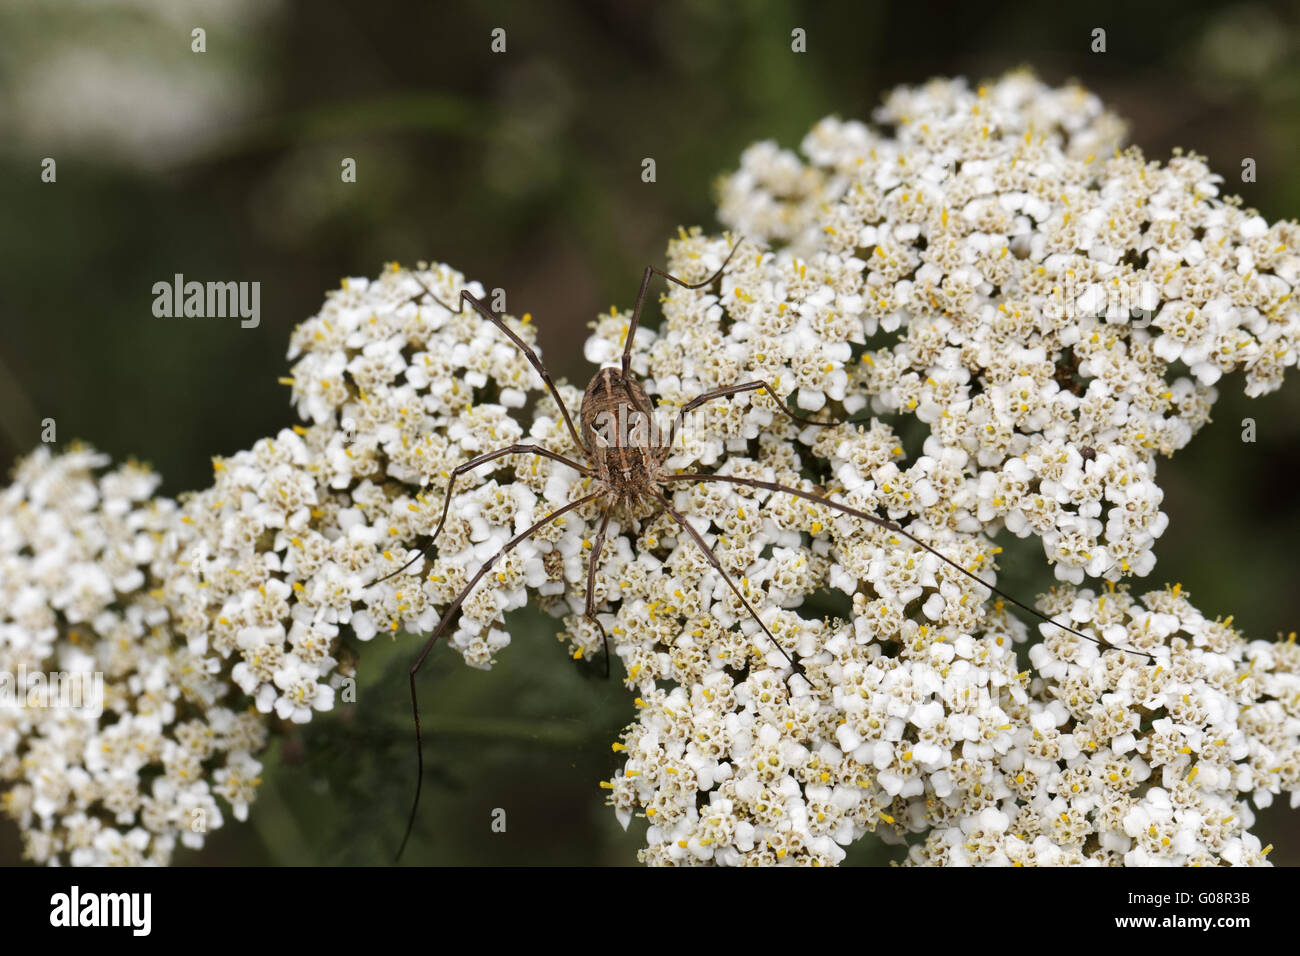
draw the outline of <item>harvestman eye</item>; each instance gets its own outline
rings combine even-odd
[[[402,566],[372,583],[378,584],[411,568],[434,548],[447,519],[457,478],[481,465],[511,455],[538,455],[564,464],[594,481],[597,490],[558,508],[509,541],[479,568],[445,611],[411,667],[409,678],[417,741],[417,785],[408,823],[397,857],[401,858],[416,820],[424,773],[416,677],[426,658],[480,580],[522,541],[561,517],[589,503],[600,502],[601,514],[588,565],[585,615],[602,636],[606,675],[609,671],[609,637],[596,615],[595,580],[607,531],[613,514],[646,505],[668,515],[696,545],[789,666],[788,681],[795,677],[808,681],[801,664],[777,641],[698,531],[674,507],[664,491],[679,482],[725,483],[799,497],[878,526],[903,537],[1022,610],[1073,635],[1104,647],[1154,659],[1149,654],[1116,646],[1062,624],[978,577],[894,522],[801,489],[746,477],[666,471],[663,466],[686,415],[705,403],[748,392],[766,392],[783,414],[804,426],[832,427],[845,422],[815,420],[793,412],[769,383],[760,379],[725,386],[699,395],[678,409],[666,441],[655,434],[653,409],[648,396],[630,368],[632,348],[648,286],[656,275],[689,290],[708,288],[721,277],[744,239],[738,241],[717,271],[702,282],[689,283],[653,266],[646,266],[619,365],[598,370],[585,390],[577,426],[538,354],[482,301],[463,289],[457,304],[462,309],[467,304],[500,330],[520,350],[541,377],[583,459],[579,461],[533,443],[516,443],[475,457],[452,469],[439,520],[428,545]],[[454,313],[415,276],[422,291],[410,300],[418,303],[426,296]]]

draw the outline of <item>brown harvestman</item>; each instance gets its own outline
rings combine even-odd
[[[479,568],[447,608],[410,669],[409,679],[417,740],[417,787],[399,859],[411,834],[417,812],[424,773],[416,677],[427,656],[480,580],[517,545],[550,523],[587,504],[601,501],[602,513],[588,564],[585,618],[592,622],[603,639],[606,671],[609,666],[609,638],[595,613],[596,576],[609,523],[615,510],[646,504],[668,515],[696,545],[789,666],[787,680],[796,675],[807,681],[803,667],[780,645],[700,534],[663,493],[669,482],[720,482],[799,497],[877,526],[901,536],[1024,611],[1094,644],[1150,658],[1146,653],[1124,649],[1060,623],[978,577],[892,521],[798,488],[746,477],[691,472],[670,474],[663,467],[686,415],[708,402],[750,392],[766,392],[782,413],[801,425],[824,427],[840,425],[840,421],[818,421],[795,413],[768,382],[760,379],[722,387],[698,395],[678,409],[665,442],[659,437],[649,397],[630,368],[632,349],[648,287],[656,275],[691,291],[707,288],[719,279],[744,240],[740,239],[715,273],[700,283],[689,283],[651,265],[645,268],[619,365],[600,368],[587,386],[576,426],[549,373],[535,351],[481,300],[462,289],[458,306],[469,305],[508,337],[534,368],[558,407],[570,436],[585,460],[581,462],[533,443],[516,443],[475,457],[452,469],[439,520],[429,544],[398,569],[376,580],[376,584],[400,574],[431,553],[445,524],[457,478],[479,466],[510,455],[539,455],[563,464],[595,482],[596,490],[560,507],[509,540]],[[411,299],[418,304],[425,296],[452,312],[416,277],[422,291]]]

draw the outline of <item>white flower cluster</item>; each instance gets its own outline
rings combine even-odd
[[[554,405],[543,405],[528,434],[513,415],[542,384],[522,353],[469,307],[457,314],[427,298],[416,304],[426,288],[442,302],[456,302],[462,288],[482,296],[482,288],[443,266],[414,276],[394,265],[378,280],[348,279],[317,315],[296,329],[290,355],[299,358],[291,379],[295,403],[311,427],[297,429],[322,503],[302,516],[298,534],[291,518],[272,546],[293,594],[294,618],[330,629],[347,623],[363,642],[381,631],[429,633],[474,572],[516,534],[555,509],[579,497],[575,470],[546,458],[525,454],[502,458],[457,479],[455,501],[430,560],[401,575],[368,587],[415,556],[417,542],[435,530],[455,467],[473,457],[518,443],[538,444],[560,454],[578,454]],[[510,643],[501,616],[527,603],[529,588],[544,595],[563,593],[562,557],[576,557],[582,549],[582,522],[561,520],[516,547],[466,603],[449,641],[471,666],[489,667],[494,653]],[[507,319],[516,334],[530,343],[535,337],[528,317]],[[576,409],[581,393],[565,386],[566,401]]]
[[[714,671],[699,685],[643,692],[641,715],[626,736],[627,766],[608,786],[623,819],[639,806],[651,822],[646,860],[653,863],[833,864],[844,856],[842,847],[873,829],[892,842],[920,833],[907,862],[920,865],[1165,865],[1262,864],[1269,850],[1249,830],[1255,817],[1246,796],[1264,808],[1278,792],[1300,793],[1300,651],[1294,641],[1245,643],[1228,622],[1206,621],[1177,590],[1146,594],[1144,609],[1121,589],[1100,597],[1067,589],[1058,599],[1076,626],[1091,622],[1155,655],[1158,663],[1136,663],[1060,631],[1030,651],[1038,676],[1015,672],[1015,658],[997,627],[978,637],[909,621],[894,635],[844,624],[811,629],[809,678],[827,694],[791,692],[771,670],[738,682]]]
[[[243,820],[262,767],[252,755],[263,748],[266,728],[201,655],[174,639],[168,609],[157,583],[175,569],[178,553],[178,510],[172,501],[153,497],[160,478],[143,466],[131,464],[101,473],[109,458],[80,447],[55,457],[43,447],[17,466],[11,485],[0,492],[0,678],[6,682],[0,708],[0,783],[4,783],[3,808],[22,828],[27,856],[38,862],[66,861],[76,865],[167,863],[177,843],[196,848],[223,821],[218,796]],[[53,696],[54,683],[98,674],[99,682],[73,684],[76,694]]]
[[[706,391],[760,379],[810,413],[843,418],[867,409],[891,418],[825,428],[794,425],[758,390],[710,402],[690,418],[666,468],[716,477],[665,480],[661,490],[707,544],[743,599],[669,513],[615,510],[595,577],[597,608],[638,697],[622,770],[604,785],[620,819],[648,818],[648,863],[836,863],[864,832],[912,841],[911,863],[1262,863],[1249,804],[1296,792],[1300,689],[1295,644],[1246,643],[1226,622],[1206,622],[1176,589],[1145,595],[1145,611],[1114,580],[1150,571],[1164,518],[1154,467],[1207,420],[1220,373],[1244,368],[1251,395],[1274,387],[1295,357],[1293,225],[1272,226],[1215,197],[1215,177],[1191,156],[1161,166],[1113,149],[1121,128],[1089,95],[1012,75],[978,92],[948,81],[893,93],[880,117],[892,130],[826,120],[804,142],[810,162],[760,144],[723,187],[723,217],[747,236],[715,290],[670,287],[661,331],[638,330],[632,365],[665,415]],[[150,499],[156,480],[130,467],[95,479],[89,455],[33,456],[0,501],[0,653],[3,666],[104,670],[108,695],[104,716],[0,715],[0,777],[36,860],[165,862],[195,809],[217,822],[216,793],[242,818],[258,782],[255,755],[274,720],[304,723],[345,693],[355,665],[345,638],[432,631],[472,577],[487,569],[446,636],[470,665],[485,668],[509,641],[503,614],[534,600],[565,619],[575,657],[600,653],[600,633],[585,617],[588,566],[604,502],[580,504],[495,558],[506,543],[600,487],[571,467],[525,450],[460,475],[436,550],[395,578],[439,522],[455,468],[473,457],[524,444],[585,461],[535,370],[500,330],[458,301],[465,279],[444,266],[410,272],[394,265],[375,280],[347,279],[291,340],[293,401],[305,423],[214,464],[214,485],[175,504]],[[1013,651],[1027,631],[982,585],[895,533],[819,503],[824,496],[893,521],[992,584],[998,530],[1039,537],[1062,582],[1044,609],[1135,653],[1106,650],[1047,624],[1024,672]],[[692,233],[670,245],[670,271],[694,283],[721,267],[732,243]],[[586,353],[596,363],[618,358],[631,315],[615,310],[599,319]],[[808,611],[818,591],[851,603],[849,621]],[[929,435],[910,462],[900,432],[912,416]],[[1074,590],[1086,574],[1114,579],[1105,594]],[[528,315],[503,320],[524,342],[534,339]],[[576,416],[582,392],[561,384],[561,397]],[[798,657],[807,677],[790,674],[785,653]],[[795,487],[808,499],[752,483]]]
[[[817,407],[823,374],[829,396],[869,396],[874,412],[916,417],[945,448],[972,456],[976,500],[958,502],[985,525],[1001,520],[1017,535],[1037,534],[1061,581],[1149,573],[1153,543],[1165,526],[1153,457],[1178,451],[1207,420],[1221,374],[1242,369],[1252,397],[1279,387],[1283,370],[1298,361],[1300,306],[1290,295],[1300,275],[1300,229],[1293,221],[1274,224],[1217,197],[1219,178],[1197,156],[1177,155],[1165,166],[1113,146],[1119,124],[1081,89],[1050,90],[1027,74],[1013,74],[973,92],[960,81],[940,81],[890,94],[878,117],[890,130],[827,119],[803,141],[808,164],[768,143],[752,147],[723,188],[721,218],[749,238],[786,244],[780,253],[735,277],[744,297],[724,301],[757,353],[754,369],[793,371],[805,408]],[[865,342],[857,362],[852,364],[846,342]]]
[[[719,296],[670,288],[663,332],[639,343],[649,393],[674,404],[726,384],[761,378],[808,410],[873,411],[927,426],[922,454],[908,465],[895,432],[885,424],[799,432],[759,398],[712,404],[672,465],[712,465],[728,450],[724,473],[795,485],[811,469],[843,503],[888,516],[991,582],[991,533],[1038,536],[1061,581],[1148,574],[1165,518],[1154,455],[1174,453],[1207,421],[1221,373],[1244,369],[1250,396],[1278,387],[1284,367],[1295,364],[1300,310],[1289,295],[1300,273],[1296,224],[1274,224],[1217,197],[1217,177],[1190,155],[1162,166],[1114,147],[1121,126],[1080,89],[1052,90],[1021,73],[974,92],[952,80],[894,92],[879,115],[885,129],[826,119],[803,142],[809,163],[768,143],[752,147],[722,189],[722,219],[752,240],[781,247],[735,258]],[[802,656],[810,681],[779,679],[777,654],[755,659],[751,624],[728,588],[678,537],[662,565],[645,552],[607,588],[624,599],[613,625],[643,710],[622,744],[628,764],[607,786],[623,820],[638,809],[650,820],[648,862],[838,862],[847,842],[872,829],[928,835],[911,853],[913,863],[1260,862],[1247,795],[1262,807],[1279,791],[1298,799],[1295,647],[1245,642],[1224,622],[1206,622],[1176,591],[1144,597],[1154,613],[1131,612],[1127,593],[1054,595],[1055,609],[1118,645],[1153,655],[1107,652],[1048,625],[1032,656],[1041,676],[1018,673],[1010,646],[1021,626],[983,607],[986,590],[893,535],[783,494],[703,481],[679,497],[774,634]],[[698,279],[726,253],[723,241],[683,236],[672,251],[673,271]],[[853,598],[853,622],[809,621],[787,610],[827,586]],[[604,317],[588,357],[608,359],[623,335],[623,316]]]
[[[56,707],[0,707],[0,780],[7,785],[3,804],[24,830],[27,855],[38,862],[168,863],[177,840],[194,848],[223,821],[216,795],[243,821],[262,778],[254,755],[264,747],[270,717],[299,724],[328,709],[354,672],[355,660],[339,637],[345,627],[365,642],[378,631],[429,630],[474,566],[506,540],[512,517],[527,518],[548,490],[549,463],[516,458],[520,481],[479,486],[457,504],[428,579],[397,578],[368,593],[369,584],[397,566],[392,551],[431,531],[453,464],[522,436],[508,409],[523,405],[534,374],[518,351],[480,320],[410,301],[424,291],[411,274],[393,266],[378,281],[348,280],[294,336],[294,398],[307,422],[227,458],[213,458],[214,484],[176,503],[152,496],[160,479],[136,464],[95,477],[108,459],[84,449],[55,457],[41,448],[19,466],[0,503],[0,673],[38,684],[55,671],[104,675],[104,712]],[[526,589],[546,582],[537,544],[526,545],[470,603],[452,642],[471,664],[485,667],[510,638],[498,625],[501,611],[526,603]],[[453,301],[463,279],[446,269],[424,279]],[[563,449],[563,438],[536,424],[537,439]],[[566,535],[569,552],[581,548],[577,522]],[[571,477],[550,487],[563,495],[576,472],[560,466]],[[429,495],[413,494],[428,481]]]

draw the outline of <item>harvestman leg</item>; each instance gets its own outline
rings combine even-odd
[[[765,381],[760,379],[745,383],[723,387],[700,395],[685,404],[679,411],[670,430],[667,447],[672,448],[677,431],[688,413],[708,402],[716,399],[759,389],[766,391],[784,413],[793,420],[802,424],[823,427],[828,427],[850,423],[836,420],[828,421],[818,421],[795,413],[779,396],[775,389]]]
[[[732,248],[723,263],[713,275],[699,283],[688,283],[683,280],[653,266],[647,266],[645,270],[634,308],[632,320],[627,333],[621,364],[622,373],[625,377],[629,376],[631,353],[635,335],[638,328],[640,315],[649,284],[654,275],[658,275],[686,289],[697,290],[707,287],[719,278],[744,241],[741,237]]]
[[[1053,619],[972,573],[894,522],[811,493],[776,483],[743,477],[708,474],[677,474],[663,476],[663,481],[716,481],[793,495],[870,522],[890,531],[901,535],[966,576],[988,588],[994,593],[1032,615],[1065,631],[1103,647],[1138,655],[1154,661],[1154,656],[1143,652],[1117,646],[1101,638],[1091,637]]]
[[[427,556],[434,546],[447,518],[456,478],[460,475],[486,462],[512,454],[537,454],[562,463],[588,476],[591,472],[588,467],[573,461],[564,456],[539,446],[526,444],[515,444],[479,456],[458,466],[452,471],[448,487],[444,497],[444,504],[440,519],[428,545],[401,567],[383,577],[376,579],[372,584],[378,584],[405,571],[420,559]]]
[[[488,306],[465,290],[461,291],[459,301],[460,309],[453,309],[441,301],[414,273],[410,275],[431,299],[451,312],[455,313],[463,309],[463,303],[467,302],[477,311],[507,336],[521,351],[543,380],[545,385],[558,406],[577,449],[585,449],[584,445],[554,382],[536,352],[510,329],[505,324]],[[418,303],[421,296],[412,296],[411,301]]]
[[[422,742],[416,685],[416,676],[435,643],[476,585],[500,559],[509,553],[522,541],[551,522],[600,496],[604,492],[598,491],[562,506],[507,542],[503,547],[484,563],[450,605],[422,649],[411,669],[409,680],[417,737],[417,788],[406,831],[397,855],[400,859],[413,828],[421,792],[423,776]]]
[[[792,659],[788,652],[780,645],[749,602],[721,565],[720,561],[699,533],[680,513],[676,511],[665,496],[656,491],[654,495],[667,512],[679,526],[683,528],[699,547],[711,565],[723,578],[745,608],[762,629],[764,633],[793,669],[795,673],[811,685],[801,664]]]
[[[612,508],[606,508],[598,532],[594,541],[588,571],[585,617],[595,624],[602,637],[605,660],[605,677],[608,678],[610,673],[610,653],[608,635],[595,613],[594,600],[594,588],[599,559],[612,513]]]

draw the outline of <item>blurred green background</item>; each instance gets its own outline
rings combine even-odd
[[[60,442],[80,436],[117,457],[152,461],[172,495],[209,481],[211,455],[232,453],[294,421],[283,386],[288,333],[344,275],[375,275],[386,260],[442,259],[507,294],[512,312],[532,311],[551,370],[581,384],[591,375],[580,354],[589,319],[612,303],[630,307],[644,265],[660,262],[679,224],[715,230],[712,184],[752,141],[769,137],[793,148],[816,119],[831,113],[866,119],[885,89],[937,75],[965,74],[974,81],[1026,64],[1052,83],[1076,76],[1131,122],[1130,138],[1157,159],[1180,145],[1207,155],[1234,191],[1273,220],[1299,211],[1300,6],[1296,4],[989,5],[744,2],[397,3],[326,0],[6,0],[0,12],[0,466],[35,446],[42,417],[56,418]],[[408,863],[633,863],[642,831],[622,832],[596,786],[617,766],[609,745],[632,712],[621,683],[583,674],[554,643],[555,621],[526,611],[512,618],[513,643],[493,673],[474,672],[443,651],[422,672],[430,774]],[[1300,386],[1248,402],[1237,378],[1223,381],[1214,421],[1182,455],[1159,466],[1171,520],[1150,585],[1180,580],[1207,614],[1232,614],[1250,636],[1270,638],[1300,625],[1293,556],[1300,517],[1293,491],[1300,460]],[[405,673],[418,641],[379,639],[364,652],[358,706],[344,706],[277,742],[251,822],[219,830],[202,854],[180,853],[182,863],[384,863],[392,856],[404,825],[415,770]],[[193,278],[260,281],[262,322],[155,319],[151,286],[179,272]],[[1041,551],[1008,548],[1003,585],[1029,596],[1051,582]],[[1275,807],[1257,828],[1281,864],[1297,862],[1294,815]],[[853,862],[881,862],[899,854],[866,842],[850,851]],[[16,830],[0,822],[0,863],[18,859]],[[1258,183],[1237,182],[1244,156],[1257,159]],[[1107,29],[1108,52],[1089,52],[1091,29]],[[1258,443],[1239,441],[1245,415],[1258,421]],[[57,184],[40,183],[42,158],[56,158]],[[640,161],[656,158],[658,182],[641,183]],[[339,181],[343,157],[357,160],[358,182]],[[792,28],[807,30],[807,53],[790,52]],[[504,55],[488,50],[494,27],[508,31]],[[207,53],[191,53],[192,28],[205,28]],[[493,809],[507,811],[506,834],[490,831]]]

